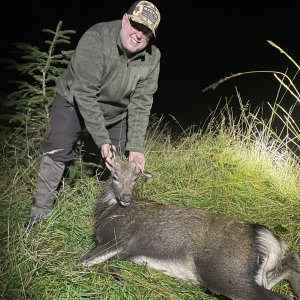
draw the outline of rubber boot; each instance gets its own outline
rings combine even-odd
[[[42,157],[38,177],[36,191],[32,201],[31,212],[30,217],[28,221],[25,225],[26,228],[30,228],[35,225],[53,209],[57,192],[58,186],[62,178],[65,167],[65,163],[52,160],[48,155]]]

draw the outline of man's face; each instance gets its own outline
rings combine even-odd
[[[126,14],[125,13],[122,19],[122,26],[121,30],[120,35],[121,42],[124,49],[128,54],[133,54],[138,52],[144,49],[147,45],[152,35],[152,32],[147,27],[143,25],[130,20],[128,15]]]

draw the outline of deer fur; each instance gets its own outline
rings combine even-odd
[[[138,166],[133,162],[115,160],[112,170],[110,179],[96,203],[95,212],[95,247],[81,259],[81,265],[90,266],[101,263],[115,256],[131,260],[139,264],[146,264],[150,267],[181,280],[192,282],[208,289],[215,294],[221,294],[231,299],[240,300],[292,299],[271,291],[272,287],[281,280],[287,280],[290,284],[295,295],[300,299],[300,262],[298,254],[294,252],[284,258],[284,254],[287,248],[283,241],[265,226],[251,223],[243,220],[239,220],[223,214],[210,213],[199,208],[176,205],[166,205],[151,201],[134,199],[132,195],[138,176]],[[143,172],[148,177],[152,176],[148,173]]]

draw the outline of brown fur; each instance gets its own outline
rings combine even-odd
[[[95,248],[85,255],[81,260],[83,265],[89,266],[100,263],[117,255],[126,259],[130,259],[140,264],[146,263],[151,267],[163,272],[178,279],[193,282],[209,289],[214,293],[223,295],[231,299],[243,300],[289,299],[270,290],[276,283],[284,279],[289,281],[296,297],[300,297],[300,262],[298,254],[293,253],[284,258],[286,247],[283,241],[264,226],[250,223],[242,220],[238,220],[224,214],[214,214],[198,208],[175,205],[164,205],[148,200],[136,200],[132,202],[132,194],[137,177],[137,166],[133,163],[115,161],[111,178],[96,204],[95,215]]]

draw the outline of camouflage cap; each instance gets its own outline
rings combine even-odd
[[[131,6],[128,11],[128,14],[131,20],[138,23],[142,24],[149,28],[152,32],[155,37],[155,31],[157,28],[160,22],[161,17],[159,11],[154,4],[148,1],[135,1]]]

